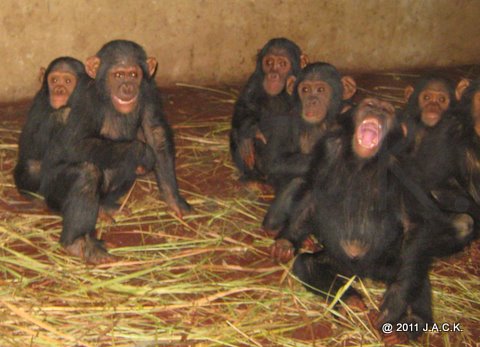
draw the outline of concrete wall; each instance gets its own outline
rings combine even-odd
[[[478,63],[480,59],[480,1],[476,0],[229,0],[103,0],[0,0],[0,51],[2,84],[0,88],[0,102],[17,100],[33,96],[39,86],[37,79],[39,67],[47,65],[54,58],[61,55],[71,55],[83,60],[94,53],[106,42],[112,39],[122,38],[134,40],[143,45],[149,55],[156,56],[159,62],[157,77],[159,85],[168,85],[178,82],[201,84],[236,83],[244,81],[253,70],[255,53],[269,38],[283,36],[293,39],[307,52],[312,60],[324,60],[337,65],[341,70],[364,71]]]

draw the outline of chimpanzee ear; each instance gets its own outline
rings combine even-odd
[[[356,94],[357,88],[355,80],[350,76],[345,76],[341,78],[341,80],[343,87],[343,97],[342,95],[343,100],[347,100],[351,98]]]
[[[152,77],[155,73],[157,66],[157,61],[155,57],[148,57],[146,61],[148,69],[149,77]]]
[[[41,85],[43,83],[45,76],[46,68],[42,67],[40,67],[39,72],[38,79]]]
[[[404,101],[407,102],[408,102],[408,101],[410,97],[413,93],[414,91],[414,87],[409,85],[409,86],[406,87],[404,91]]]
[[[301,54],[300,59],[300,66],[302,69],[309,64],[309,58],[307,54]]]
[[[402,122],[401,125],[402,132],[405,138],[406,136],[407,138],[408,132],[408,128],[406,124]]]
[[[91,78],[95,79],[101,62],[100,58],[96,56],[92,56],[88,58],[87,59],[85,65],[85,69],[87,73]]]
[[[470,84],[470,82],[469,80],[464,78],[458,84],[455,91],[455,95],[457,100],[459,101],[461,98],[463,94]]]
[[[292,95],[294,91],[294,87],[296,79],[296,77],[292,75],[288,77],[286,83],[286,90],[289,95]]]

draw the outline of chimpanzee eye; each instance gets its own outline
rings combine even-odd
[[[54,83],[57,83],[58,81],[58,80],[55,76],[54,79],[53,77],[51,81]]]
[[[287,63],[283,60],[281,61],[280,62],[280,66],[282,67],[286,67]]]
[[[66,84],[70,84],[71,83],[71,79],[68,78],[65,80]]]
[[[442,103],[443,103],[447,100],[446,99],[444,96],[440,96],[442,97],[439,97],[439,101]]]
[[[121,77],[121,73],[120,72],[116,72],[114,76],[116,77],[114,78],[120,78]]]
[[[429,95],[425,95],[424,94],[423,99],[426,101],[430,100],[430,96]]]
[[[136,78],[138,74],[136,73],[138,72],[131,72],[130,75],[130,77],[135,78]]]
[[[320,93],[322,93],[326,90],[325,89],[324,87],[320,87],[316,90]]]

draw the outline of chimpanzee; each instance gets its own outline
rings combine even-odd
[[[464,126],[465,149],[461,154],[460,161],[462,186],[466,189],[478,205],[480,205],[480,78],[470,83],[468,80],[463,80],[458,84],[457,91],[457,96],[460,100],[457,110],[459,116]]]
[[[63,226],[60,243],[72,255],[81,257],[87,262],[96,264],[112,260],[102,243],[91,235],[94,231],[100,205],[115,206],[116,200],[128,191],[138,175],[147,172],[153,168],[159,188],[168,204],[179,216],[190,210],[190,206],[179,193],[175,174],[173,134],[165,119],[160,96],[153,77],[157,66],[155,58],[146,56],[144,49],[136,43],[124,40],[116,40],[105,44],[96,55],[87,59],[86,70],[93,81],[74,94],[71,105],[72,109],[67,124],[47,153],[42,172],[41,190],[49,206],[62,212]]]
[[[437,184],[431,192],[441,207],[447,211],[454,212],[453,216],[458,218],[458,213],[466,213],[474,219],[474,228],[473,233],[464,232],[463,235],[458,235],[456,240],[462,240],[464,245],[479,234],[480,222],[480,80],[471,82],[465,79],[458,84],[456,92],[457,97],[460,101],[452,113],[452,121],[455,125],[455,132],[450,131],[443,139],[443,143],[448,146],[448,150],[455,161],[450,163],[448,172],[453,171],[446,183]],[[438,134],[430,136],[437,138]],[[434,159],[422,159],[431,161]],[[463,244],[460,242],[460,249]]]
[[[298,254],[293,266],[293,273],[314,292],[332,298],[347,281],[341,276],[367,277],[386,282],[387,287],[376,324],[404,322],[417,323],[420,328],[432,321],[431,294],[428,270],[433,256],[431,244],[445,229],[452,228],[450,224],[436,218],[435,206],[403,170],[400,160],[406,145],[402,129],[391,104],[375,99],[365,99],[352,111],[352,117],[327,133],[316,146],[311,169],[295,202],[291,222],[287,228],[282,229],[272,249],[272,256],[280,260],[288,260],[310,233],[315,235],[323,247],[319,252]],[[344,298],[360,296],[351,286],[344,293]],[[416,332],[412,332],[410,338],[416,337]]]
[[[262,114],[276,115],[282,113],[290,108],[290,97],[286,90],[287,83],[293,84],[293,80],[289,81],[292,76],[296,76],[308,60],[295,43],[285,38],[274,38],[267,42],[257,55],[255,71],[250,77],[235,105],[232,121],[232,129],[230,135],[230,147],[232,158],[241,175],[241,180],[262,180],[263,174],[255,167],[256,161],[256,156],[254,148],[254,139],[260,139],[263,143],[267,141],[259,129],[259,123]]]
[[[20,135],[18,161],[14,171],[15,184],[20,192],[38,192],[40,185],[40,176],[42,161],[52,138],[65,125],[70,109],[67,104],[71,95],[77,86],[84,80],[88,78],[83,63],[71,57],[59,57],[51,62],[47,68],[40,68],[41,89],[37,93],[28,114],[27,120]]]
[[[275,119],[264,117],[265,121],[271,120],[264,131],[268,138],[264,151],[259,151],[260,163],[266,166],[261,170],[267,173],[267,181],[275,188],[276,196],[268,211],[263,224],[266,229],[275,230],[287,221],[291,206],[291,200],[309,168],[313,147],[326,131],[337,125],[337,117],[341,112],[344,95],[345,80],[355,82],[349,77],[343,79],[336,68],[329,63],[318,62],[306,66],[299,74],[294,87],[292,99],[293,107],[287,116],[281,118],[276,115]],[[259,121],[262,132],[263,121]]]
[[[465,125],[458,116],[456,109],[455,91],[450,81],[442,78],[429,76],[423,78],[416,84],[415,88],[407,87],[405,93],[409,98],[405,113],[405,120],[407,127],[407,136],[411,144],[409,148],[406,168],[410,175],[415,178],[425,191],[434,197],[439,207],[446,212],[455,212],[450,216],[451,222],[465,226],[454,231],[458,233],[450,235],[444,233],[442,239],[446,242],[442,245],[438,245],[438,256],[447,255],[454,253],[464,248],[474,236],[473,229],[473,222],[480,223],[480,209],[478,204],[469,193],[465,180],[465,174],[461,174],[468,165],[466,157],[469,152],[468,136],[465,136]]]
[[[444,116],[449,110],[455,106],[455,90],[451,80],[438,76],[428,75],[420,78],[414,86],[406,86],[405,91],[406,106],[401,116],[409,139],[411,143],[410,149],[413,153],[418,149],[424,138],[445,118]]]
[[[407,86],[405,89],[405,98],[407,101],[406,113],[408,117],[413,117],[415,121],[420,122],[426,127],[434,127],[440,120],[443,114],[451,105],[455,103],[455,90],[451,81],[445,78],[438,76],[424,76],[413,86]]]

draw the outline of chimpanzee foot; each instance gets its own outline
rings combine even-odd
[[[469,239],[473,235],[474,227],[474,221],[472,217],[470,215],[466,214],[457,214],[453,219],[453,225],[456,231],[456,238],[460,241],[465,241]]]
[[[96,265],[113,262],[118,259],[114,256],[109,254],[103,245],[103,241],[95,239],[89,235],[85,235],[78,238],[70,245],[64,247],[67,253],[73,256],[75,256],[83,259],[86,263]]]
[[[285,263],[293,259],[295,250],[293,245],[289,240],[285,239],[277,239],[273,245],[271,246],[270,251],[271,257],[275,260],[280,262]]]
[[[166,200],[167,205],[171,208],[180,219],[183,219],[183,215],[188,213],[192,211],[194,209],[193,208],[183,197],[179,196],[177,197],[179,198],[175,198],[171,195],[167,195]]]

